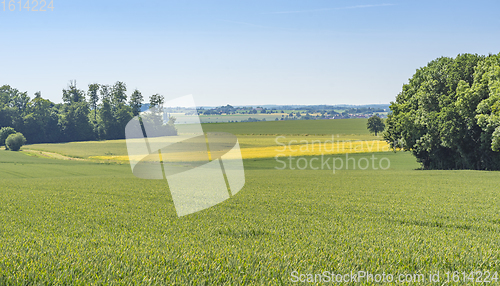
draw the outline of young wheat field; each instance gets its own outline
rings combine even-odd
[[[498,189],[500,179],[497,172],[471,171],[423,171],[410,154],[401,152],[351,153],[350,157],[359,160],[373,156],[388,158],[391,166],[381,169],[341,168],[335,171],[308,166],[304,168],[285,168],[273,158],[248,158],[244,160],[246,183],[243,189],[234,197],[208,209],[178,218],[166,181],[138,179],[132,175],[129,165],[112,161],[104,163],[86,159],[106,152],[122,155],[122,141],[38,145],[39,150],[56,152],[61,145],[60,154],[82,157],[86,160],[66,160],[46,158],[35,152],[15,152],[0,150],[0,285],[9,285],[286,285],[295,283],[297,275],[311,273],[365,271],[372,273],[411,274],[427,274],[440,272],[442,281],[446,272],[500,271],[500,219]],[[265,147],[271,140],[266,136],[261,143],[252,143],[248,134],[246,148]],[[319,155],[295,157],[309,161]],[[345,158],[345,154],[327,154],[332,158]],[[296,132],[298,140],[308,137]],[[83,148],[84,144],[100,146]],[[37,146],[24,146],[32,151]]]

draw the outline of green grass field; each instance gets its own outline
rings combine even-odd
[[[273,285],[292,284],[292,273],[320,273],[324,271],[343,273],[362,270],[374,273],[408,274],[419,273],[428,274],[440,271],[442,281],[445,271],[500,271],[500,199],[498,195],[499,173],[479,171],[422,171],[409,153],[382,152],[371,154],[350,154],[357,162],[372,155],[390,160],[390,167],[386,170],[333,170],[291,169],[277,170],[281,165],[273,159],[250,159],[244,161],[246,181],[245,187],[234,197],[208,209],[181,218],[177,218],[166,180],[141,180],[133,176],[127,164],[104,163],[52,159],[29,156],[25,153],[0,150],[0,285]],[[121,152],[120,142],[46,144],[54,150],[84,157],[97,152]],[[261,126],[261,134],[273,134],[278,130],[271,126]],[[88,144],[82,155],[74,154],[76,144]],[[352,131],[355,136],[366,136],[366,133]],[[225,124],[213,124],[213,130]],[[333,155],[341,159],[345,155]],[[310,161],[313,157],[302,157]]]
[[[279,121],[257,122],[244,122],[236,124],[232,123],[208,123],[203,125],[204,132],[211,132],[222,131],[234,134],[251,134],[255,135],[264,134],[270,134],[305,135],[303,134],[314,135],[329,135],[333,134],[352,135],[370,135],[370,134],[366,127],[367,119],[337,119],[333,120],[299,120]]]
[[[233,198],[211,208],[177,219],[166,182],[159,180],[143,180],[133,177],[127,165],[111,165],[30,157],[21,153],[0,151],[2,187],[0,209],[1,215],[0,284],[178,284],[224,284],[271,285],[291,283],[291,272],[317,273],[327,270],[341,273],[356,270],[392,273],[487,270],[500,272],[499,223],[498,173],[471,171],[418,171],[412,157],[404,153],[385,153],[391,160],[391,169],[383,171],[340,170],[333,174],[327,170],[276,170],[273,159],[245,161],[247,183],[243,190]]]

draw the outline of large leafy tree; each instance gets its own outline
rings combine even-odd
[[[23,129],[23,117],[28,114],[28,104],[30,101],[30,99],[26,92],[21,92],[18,90],[9,86],[10,85],[5,85],[0,88],[0,127],[12,127],[18,130]]]
[[[22,92],[5,84],[0,89],[0,127],[13,127],[17,130],[25,134],[28,143],[58,142],[64,139],[61,136],[61,126],[59,120],[59,106],[43,98],[41,92],[36,92],[34,97],[31,101],[26,92]]]
[[[3,127],[1,128],[0,129],[0,146],[1,146],[5,145],[5,140],[9,135],[14,134],[17,132],[11,127]]]
[[[112,109],[112,102],[110,92],[110,87],[107,85],[101,85],[100,88],[101,102],[99,110],[99,139],[107,139],[112,138],[112,133],[111,135],[112,130],[116,127]]]
[[[131,107],[122,103],[120,104],[119,104],[116,110],[114,115],[116,122],[117,126],[115,138],[113,139],[118,139],[125,138],[125,128],[127,124],[133,117],[133,112]]]
[[[0,127],[13,127],[13,118],[16,116],[17,110],[12,107],[12,98],[14,91],[11,87],[7,85],[4,85],[0,87]]]
[[[100,92],[101,94],[101,106],[99,112],[100,123],[99,130],[99,138],[104,139],[120,139],[125,137],[125,126],[133,116],[133,112],[131,107],[125,104],[127,98],[126,91],[126,87],[124,83],[118,81],[111,87],[105,85],[101,86]]]
[[[85,99],[85,93],[83,90],[79,90],[76,85],[76,81],[71,81],[67,89],[63,89],[63,101],[65,102],[60,119],[60,123],[64,136],[65,141],[79,141],[90,140],[95,138],[89,116],[90,112],[89,104]]]
[[[35,143],[48,142],[48,134],[52,132],[56,132],[58,130],[51,130],[52,126],[50,120],[51,113],[51,109],[55,104],[47,100],[42,98],[40,92],[37,92],[32,100],[28,103],[27,108],[27,114],[23,118],[23,127],[20,129],[27,139],[29,143]]]
[[[498,118],[498,111],[500,55],[483,56],[468,54],[462,54],[454,58],[442,57],[430,62],[426,67],[420,68],[403,88],[391,105],[392,114],[386,119],[387,129],[383,137],[394,147],[400,147],[413,153],[426,169],[477,169],[496,170],[500,169],[500,154],[498,150],[497,141],[500,145],[500,122]]]
[[[112,86],[111,90],[111,94],[112,100],[114,105],[117,106],[126,102],[127,98],[126,92],[127,90],[125,83],[118,81]]]
[[[374,115],[370,117],[367,122],[367,127],[369,131],[375,134],[376,137],[378,133],[383,131],[385,129],[385,125],[383,121],[379,116],[375,115]]]

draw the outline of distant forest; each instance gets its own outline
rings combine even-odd
[[[34,93],[34,98],[30,98],[26,92],[22,92],[8,85],[0,86],[0,127],[11,127],[24,134],[28,143],[47,143],[111,139],[121,139],[125,137],[125,126],[131,119],[141,111],[143,97],[140,91],[134,90],[129,99],[126,93],[127,89],[125,83],[118,81],[113,85],[89,84],[87,91],[78,89],[75,81],[71,81],[67,88],[62,90],[63,103],[57,104],[43,98],[40,92]],[[154,106],[163,103],[163,96],[156,94],[150,97],[150,104]]]

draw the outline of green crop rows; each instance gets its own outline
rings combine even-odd
[[[207,132],[223,131],[235,134],[286,134],[300,135],[307,134],[311,135],[330,134],[344,134],[369,135],[369,132],[366,127],[367,119],[337,119],[335,120],[298,120],[280,121],[258,122],[244,122],[236,124],[232,123],[209,123],[203,124],[203,129]]]
[[[107,164],[30,157],[24,154],[0,150],[0,285],[35,284],[83,285],[94,284],[187,285],[194,284],[271,285],[291,283],[291,272],[318,273],[326,270],[338,273],[361,270],[377,273],[428,273],[434,271],[464,271],[479,270],[500,271],[500,222],[498,190],[498,173],[471,171],[421,171],[412,157],[405,153],[377,153],[391,158],[391,168],[387,170],[341,170],[334,174],[327,170],[276,170],[274,159],[245,161],[246,185],[235,197],[211,208],[177,219],[166,182],[162,180],[144,180],[135,178],[127,165]]]

